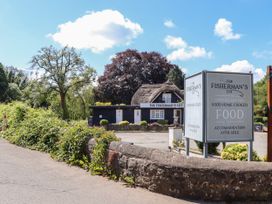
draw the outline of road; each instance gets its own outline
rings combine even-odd
[[[131,142],[137,145],[148,147],[157,148],[163,150],[168,150],[168,132],[116,132],[116,135],[122,139],[122,141],[129,142]],[[253,147],[256,152],[257,150],[257,154],[262,158],[267,155],[267,133],[259,132],[255,132],[254,135],[254,140]],[[194,149],[198,149],[194,141],[190,141],[190,148]],[[219,149],[222,149],[222,145],[220,143]]]
[[[52,160],[48,154],[38,152],[26,149],[10,144],[4,140],[0,139],[0,204],[56,204],[79,204],[83,203],[94,204],[166,204],[194,203],[187,201],[178,199],[150,192],[144,189],[138,188],[132,188],[126,187],[123,183],[111,181],[101,176],[94,176],[80,168],[75,167],[71,167],[64,163]]]

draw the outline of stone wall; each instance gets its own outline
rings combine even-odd
[[[125,176],[133,177],[137,186],[142,187],[154,192],[160,193],[179,198],[197,199],[215,201],[230,201],[234,200],[239,201],[254,201],[267,200],[272,201],[272,164],[261,162],[252,162],[226,161],[217,159],[189,158],[175,153],[162,151],[155,149],[142,147],[120,142],[114,142],[110,144],[107,157],[107,162],[116,172]]]

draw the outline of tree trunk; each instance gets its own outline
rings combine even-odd
[[[66,103],[66,94],[64,93],[60,93],[61,105],[63,113],[62,118],[65,120],[69,119],[69,114]]]

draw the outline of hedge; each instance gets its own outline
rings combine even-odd
[[[99,164],[94,163],[98,160],[94,157],[93,161],[90,161],[87,150],[87,142],[92,138],[96,139],[98,145],[103,144],[105,150],[111,141],[117,141],[118,139],[113,132],[106,131],[104,128],[89,128],[86,121],[77,121],[67,122],[58,118],[52,111],[44,109],[34,109],[22,103],[16,102],[8,104],[0,104],[0,124],[2,124],[2,131],[0,131],[0,136],[19,146],[50,153],[53,158],[67,163],[72,165],[76,165],[84,168],[88,170],[92,170],[92,166],[101,165],[101,161]],[[107,169],[103,165],[103,169]],[[5,124],[8,127],[4,127]]]

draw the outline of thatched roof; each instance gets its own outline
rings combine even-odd
[[[168,81],[166,83],[160,84],[144,84],[137,90],[133,96],[131,101],[131,105],[138,105],[141,103],[150,103],[158,97],[161,93],[166,92],[173,92],[180,97],[183,98],[183,91],[178,88],[177,86],[172,83]]]

